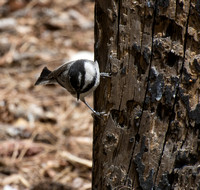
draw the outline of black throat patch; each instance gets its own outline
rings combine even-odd
[[[85,72],[84,63],[82,60],[78,60],[72,64],[69,70],[69,76],[70,82],[72,86],[77,93],[80,93],[84,85]]]
[[[90,90],[95,84],[97,76],[97,73],[95,73],[95,75],[92,80],[91,83],[90,83],[83,89],[82,89],[81,93],[84,93]]]

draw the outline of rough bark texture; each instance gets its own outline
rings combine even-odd
[[[108,111],[108,117],[103,120],[96,118],[94,122],[94,145],[93,190],[116,189],[142,189],[146,190],[155,189],[200,189],[200,140],[199,128],[200,124],[200,78],[200,2],[195,0],[96,0],[95,15],[95,48],[96,58],[99,62],[101,71],[113,73],[111,79],[103,79],[95,94],[95,109],[101,111]]]

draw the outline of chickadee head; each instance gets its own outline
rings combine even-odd
[[[94,87],[95,82],[97,79],[97,71],[93,64],[91,64],[91,62],[80,60],[79,60],[75,62],[70,66],[68,74],[69,76],[69,80],[72,87],[76,92],[77,96],[77,100],[79,100],[81,92],[82,93],[84,93],[88,91],[92,88]]]

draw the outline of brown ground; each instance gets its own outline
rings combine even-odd
[[[74,189],[86,190],[91,189],[92,119],[90,111],[81,103],[77,103],[75,98],[68,94],[69,93],[58,85],[44,86],[33,86],[43,67],[47,65],[49,69],[53,69],[69,59],[74,54],[79,51],[93,51],[93,16],[94,2],[86,0],[1,0],[0,5],[0,115],[0,189],[20,190],[27,189],[41,190]],[[87,101],[92,104],[91,96]]]

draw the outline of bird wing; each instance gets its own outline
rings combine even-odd
[[[69,68],[74,61],[70,61],[72,62],[68,62],[63,64],[59,67],[50,73],[48,77],[50,78],[54,77],[52,78],[57,78],[59,75],[68,70],[69,70]]]

